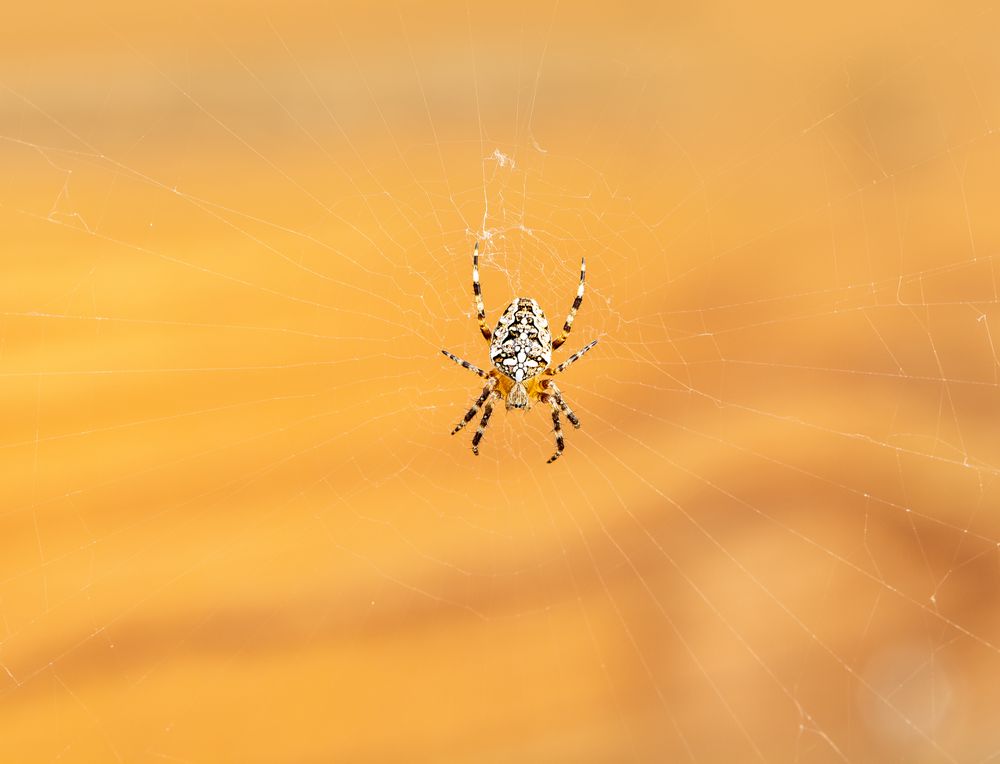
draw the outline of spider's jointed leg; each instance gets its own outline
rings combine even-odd
[[[554,338],[552,342],[552,348],[557,349],[564,343],[570,334],[575,316],[583,300],[585,280],[585,259],[581,258],[581,267],[580,280],[576,296],[570,310],[561,333],[558,337]]]
[[[561,373],[578,360],[586,353],[596,345],[598,341],[594,340],[579,351],[550,371],[550,374],[554,376]]]
[[[485,319],[485,311],[479,279],[478,260],[478,242],[474,245],[473,266],[473,289],[475,297],[477,310],[477,315],[481,332],[488,344],[492,338],[492,332]]]
[[[479,452],[478,447],[493,411],[493,405],[495,398],[495,393],[490,393],[487,397],[484,408],[482,418],[472,441],[472,449],[474,454],[478,456]]]
[[[561,456],[564,450],[564,439],[560,423],[558,404],[554,400],[551,402],[552,408],[552,417],[556,443],[556,451],[547,461],[547,463],[552,463]]]
[[[554,402],[576,429],[580,428],[580,421],[576,415],[566,402],[556,384],[550,380],[545,383],[545,389],[551,392],[543,393],[543,400],[546,402]]]
[[[493,392],[496,382],[495,378],[490,377],[480,396],[464,416],[462,420],[456,425],[451,434],[455,434],[471,421],[487,399]]]
[[[484,378],[489,378],[490,376],[487,372],[443,349],[442,348],[442,353],[449,358],[461,366]]]

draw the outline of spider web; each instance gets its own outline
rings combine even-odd
[[[282,11],[152,9],[140,20],[106,7],[53,14],[21,7],[0,35],[0,214],[5,266],[0,288],[0,519],[0,746],[5,760],[878,761],[986,762],[1000,758],[1000,628],[997,263],[1000,90],[993,7],[803,8],[636,9],[463,5],[317,8],[304,4]],[[551,420],[545,412],[495,413],[476,459],[468,448],[473,428],[448,434],[480,390],[480,380],[440,356],[442,346],[482,367],[488,363],[471,296],[471,249],[477,240],[489,320],[515,296],[533,296],[559,326],[575,294],[580,255],[588,257],[587,295],[559,361],[594,338],[600,343],[559,382],[582,422],[553,466]]]

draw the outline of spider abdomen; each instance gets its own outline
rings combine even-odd
[[[500,318],[494,331],[490,348],[490,357],[493,364],[501,373],[517,382],[521,382],[539,374],[550,365],[552,350],[552,339],[547,319],[536,301],[529,298],[517,298],[509,305]]]

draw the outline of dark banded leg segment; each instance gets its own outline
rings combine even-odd
[[[473,268],[473,289],[476,302],[477,314],[481,332],[487,342],[490,342],[492,338],[492,332],[485,319],[485,311],[479,279],[478,260],[478,242],[474,245]]]
[[[456,425],[451,434],[454,435],[473,419],[486,400],[491,394],[496,383],[495,378],[490,378],[479,397],[465,415],[462,420]]]
[[[494,394],[490,393],[487,398],[485,404],[482,418],[472,441],[472,449],[474,454],[478,456],[479,452],[478,447],[493,411]]]
[[[564,450],[564,439],[561,427],[558,405],[552,400],[552,417],[556,443],[556,451],[547,461],[547,463],[552,463],[561,456]]]
[[[559,348],[566,340],[570,334],[575,316],[583,300],[585,280],[585,258],[581,258],[581,267],[580,280],[577,293],[560,335],[553,340],[552,345],[553,350]]]
[[[489,378],[489,374],[476,366],[452,354],[446,350],[442,349],[443,354],[461,366],[484,378]]]
[[[578,360],[586,353],[596,345],[598,341],[594,340],[551,371],[551,375],[556,375],[561,373]]]
[[[578,418],[563,398],[561,392],[554,382],[549,382],[545,388],[551,392],[544,394],[546,401],[553,401],[576,429],[580,428],[580,423]]]

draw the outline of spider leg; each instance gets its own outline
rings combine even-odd
[[[487,397],[485,404],[482,418],[472,441],[472,449],[474,454],[479,456],[478,445],[482,438],[493,411],[493,404],[495,397],[495,393],[491,392]]]
[[[483,404],[491,394],[496,383],[495,378],[490,378],[485,386],[480,396],[464,416],[464,418],[456,425],[451,434],[454,435],[472,420]]]
[[[447,351],[442,349],[442,353],[449,358],[461,366],[484,378],[489,378],[489,374],[472,364],[458,357]]]
[[[598,341],[594,340],[579,351],[550,371],[550,377],[561,373],[578,360],[586,353],[596,345]]]
[[[487,342],[490,342],[492,338],[492,332],[486,321],[485,311],[479,279],[478,260],[478,242],[474,245],[473,266],[473,289],[475,297],[477,310],[477,315],[481,332]]]
[[[558,403],[551,401],[552,409],[552,417],[556,443],[556,451],[547,461],[547,463],[552,463],[561,456],[564,449],[564,439],[560,423]]]
[[[543,396],[546,401],[554,401],[555,403],[575,428],[580,428],[580,421],[576,415],[563,398],[561,392],[554,382],[550,380],[545,383],[545,389],[553,391],[550,393],[544,393]]]
[[[581,265],[580,280],[577,293],[560,335],[553,340],[552,345],[553,350],[559,348],[566,340],[570,334],[575,316],[583,300],[585,279],[585,259],[581,258]]]

